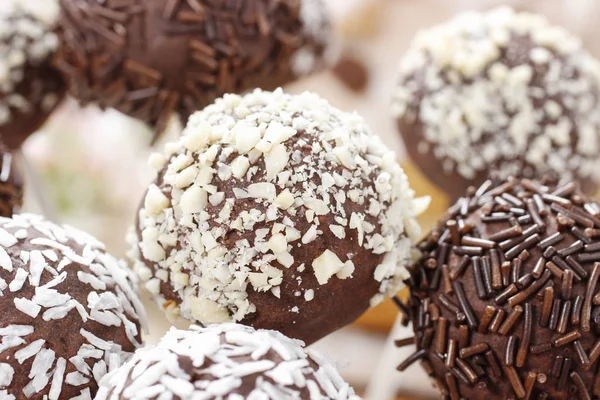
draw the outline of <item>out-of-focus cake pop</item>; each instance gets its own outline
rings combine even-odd
[[[5,144],[12,149],[18,148],[24,140],[41,126],[62,98],[65,90],[60,74],[51,66],[51,59],[58,46],[58,39],[53,30],[59,14],[58,0],[3,0],[0,4],[0,135]]]
[[[0,349],[2,353],[0,360],[0,398],[5,400],[29,398],[68,399],[91,400],[96,394],[99,380],[107,373],[117,368],[128,359],[141,342],[140,325],[144,323],[144,311],[135,291],[135,281],[126,266],[105,252],[103,245],[88,235],[67,226],[61,227],[47,221],[43,217],[29,214],[17,214],[12,219],[0,218]]]
[[[206,328],[192,326],[190,331],[171,329],[157,346],[151,346],[141,349],[122,367],[105,376],[96,400],[111,400],[145,398],[176,398],[183,400],[202,399],[239,399],[290,400],[294,399],[319,400],[361,400],[342,378],[333,365],[316,352],[304,349],[300,341],[290,339],[275,331],[255,330],[247,326],[232,324],[210,325]]]
[[[273,89],[323,67],[332,33],[329,12],[322,0],[254,0],[219,2],[204,0],[136,0],[112,2],[97,0],[61,0],[64,10],[60,25],[61,49],[56,60],[57,67],[64,72],[71,94],[83,104],[96,103],[103,108],[111,107],[148,123],[160,135],[174,111],[185,120],[192,113],[208,105],[225,93],[241,93],[254,88]]]
[[[145,196],[131,240],[135,270],[168,313],[204,324],[237,321],[257,328],[278,330],[289,336],[311,343],[353,321],[372,305],[397,292],[401,286],[420,230],[415,218],[419,205],[396,158],[369,129],[360,116],[340,111],[315,94],[289,95],[279,90],[272,92],[257,90],[245,96],[228,95],[191,117],[187,127],[178,142],[167,144],[165,154],[155,155],[150,160],[158,175]]]
[[[551,25],[544,17],[533,14],[516,12],[509,8],[500,8],[485,13],[468,12],[442,25],[420,32],[402,59],[394,95],[393,110],[410,156],[428,177],[455,199],[462,195],[468,186],[481,184],[493,170],[505,178],[512,174],[535,178],[551,172],[562,178],[579,180],[587,193],[595,191],[600,180],[600,83],[600,63],[581,47],[580,40],[561,28]]]
[[[599,397],[598,362],[600,355],[600,296],[598,292],[600,272],[600,206],[581,192],[576,184],[544,184],[531,180],[510,178],[504,181],[488,181],[450,208],[447,216],[419,246],[423,255],[411,271],[411,297],[408,307],[416,338],[398,341],[398,345],[417,344],[417,351],[398,367],[401,371],[417,360],[433,378],[442,394],[452,400],[481,398],[494,399],[590,399]]]

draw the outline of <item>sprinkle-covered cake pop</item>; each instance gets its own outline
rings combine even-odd
[[[241,399],[287,400],[297,399],[316,400],[360,400],[351,387],[342,378],[333,365],[316,352],[304,349],[300,341],[290,339],[275,331],[255,330],[247,326],[232,324],[210,325],[206,328],[192,326],[190,331],[171,329],[157,346],[142,348],[122,367],[105,376],[96,400],[112,400],[142,398],[177,398],[182,400],[201,399],[228,400]]]
[[[24,140],[41,126],[62,98],[64,91],[64,85],[59,73],[51,67],[51,59],[58,46],[58,39],[53,31],[59,12],[58,0],[3,0],[0,4],[0,137],[12,149],[19,147]]]
[[[180,316],[203,324],[239,321],[257,328],[278,330],[291,337],[313,342],[353,321],[367,309],[397,291],[405,278],[419,230],[415,217],[417,204],[406,178],[395,157],[369,129],[361,117],[338,110],[314,94],[288,95],[279,90],[272,92],[257,90],[245,96],[228,95],[192,116],[179,141],[166,145],[166,153],[154,155],[150,161],[158,176],[147,190],[132,237],[135,269],[148,289],[171,316]]]
[[[461,196],[469,185],[481,185],[491,171],[497,171],[504,178],[513,175],[538,178],[551,172],[568,180],[579,180],[585,192],[594,192],[600,180],[600,158],[596,157],[600,149],[600,63],[581,47],[580,40],[561,28],[551,25],[544,17],[527,13],[518,13],[508,8],[500,8],[484,13],[470,12],[418,35],[401,61],[398,83],[394,93],[393,110],[410,156],[429,178],[455,199]]]
[[[144,311],[135,291],[131,274],[125,265],[106,253],[102,244],[88,235],[67,226],[61,227],[32,214],[20,214],[11,219],[0,218],[0,398],[4,400],[31,398],[91,400],[96,393],[99,380],[107,373],[119,367],[140,344],[140,325],[144,320]]]
[[[402,371],[418,359],[435,381],[442,394],[453,400],[463,399],[590,399],[600,397],[598,362],[600,354],[600,206],[581,192],[574,182],[558,186],[552,183],[542,184],[532,180],[511,178],[505,181],[486,181],[477,191],[472,191],[449,209],[447,216],[420,245],[423,256],[411,272],[411,297],[408,306],[416,336],[411,340],[400,340],[398,344],[416,343],[417,351],[399,366]]]
[[[23,183],[21,174],[18,169],[12,153],[9,150],[0,140],[0,217],[11,217],[13,213],[19,211],[23,202]]]
[[[255,88],[272,89],[323,67],[331,34],[329,14],[322,0],[246,0],[242,1],[174,0],[133,0],[110,2],[99,0],[61,0],[64,10],[61,26],[62,49],[57,57],[56,66],[65,73],[71,94],[84,104],[96,103],[104,108],[111,107],[150,124],[160,134],[174,111],[185,120],[192,113],[203,108],[225,93],[240,93]]]

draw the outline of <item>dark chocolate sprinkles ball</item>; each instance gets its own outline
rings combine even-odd
[[[62,48],[56,59],[56,66],[65,74],[71,94],[84,104],[96,103],[103,108],[111,107],[148,123],[160,134],[174,111],[184,119],[226,93],[240,93],[256,87],[271,90],[322,67],[331,33],[328,11],[321,0],[235,0],[223,1],[199,0],[60,0],[64,10],[60,25]]]
[[[58,104],[65,92],[64,85],[59,73],[51,66],[51,59],[58,46],[58,39],[53,31],[59,13],[58,0],[3,0],[0,5],[0,134],[4,142],[12,149],[18,148],[26,138],[39,128]]]
[[[18,169],[13,155],[1,141],[0,144],[0,217],[11,217],[13,213],[19,211],[23,202],[23,183],[21,174]]]
[[[583,48],[579,39],[562,28],[552,25],[544,17],[504,7],[490,11],[465,13],[443,24],[419,33],[402,59],[394,96],[394,113],[410,156],[428,177],[454,200],[461,196],[469,185],[479,185],[486,180],[491,171],[495,171],[505,178],[518,175],[529,178],[539,178],[549,173],[581,182],[584,192],[594,193],[600,181],[600,160],[597,156],[600,149],[600,63]]]
[[[504,181],[487,181],[476,190],[472,190],[449,209],[447,216],[419,245],[423,257],[413,267],[410,280],[411,295],[408,307],[401,305],[410,314],[415,333],[416,352],[397,368],[402,371],[414,362],[420,361],[443,395],[453,400],[464,398],[518,399],[588,399],[600,397],[600,374],[598,361],[600,351],[600,206],[581,192],[576,184],[558,185],[510,178]],[[400,340],[399,345],[409,342]]]

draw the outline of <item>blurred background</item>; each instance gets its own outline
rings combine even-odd
[[[600,0],[529,0],[519,1],[465,0],[324,0],[329,2],[335,17],[341,45],[341,59],[335,68],[287,87],[289,92],[316,91],[342,110],[357,110],[392,149],[397,152],[418,195],[428,194],[434,198],[428,213],[422,217],[423,230],[427,231],[448,205],[447,199],[430,184],[405,160],[403,146],[388,110],[398,61],[417,30],[442,22],[461,10],[487,8],[501,4],[509,4],[519,9],[539,12],[581,36],[590,51],[600,57],[600,43],[594,30],[600,11]],[[44,212],[57,221],[68,223],[91,233],[106,243],[112,253],[122,257],[126,250],[124,238],[144,189],[152,177],[145,163],[153,149],[150,145],[151,134],[145,126],[114,111],[103,112],[93,108],[80,109],[73,101],[66,101],[41,131],[31,137],[24,146],[22,159],[28,179],[25,211]],[[395,367],[412,349],[395,350],[390,340],[412,336],[410,329],[395,324],[396,311],[393,305],[385,303],[370,312],[354,325],[336,333],[314,345],[335,361],[346,379],[369,400],[408,399],[430,399],[438,397],[427,378],[416,365],[403,374],[396,372]],[[169,326],[151,302],[147,301],[153,325],[147,340],[156,341]],[[175,120],[169,134],[153,148],[161,148],[163,143],[178,134],[180,125]]]

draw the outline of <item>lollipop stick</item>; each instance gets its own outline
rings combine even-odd
[[[401,325],[400,321],[401,317],[399,316],[396,321],[392,330],[389,335],[379,361],[375,369],[372,377],[367,387],[365,398],[367,400],[391,400],[395,398],[400,381],[403,377],[396,370],[396,366],[402,360],[398,354],[398,350],[394,344],[394,340],[400,336]]]
[[[20,149],[15,152],[15,157],[18,164],[22,169],[26,179],[25,178],[26,189],[31,190],[32,196],[43,215],[48,219],[55,222],[58,222],[58,213],[55,205],[49,198],[45,183],[38,172],[29,161],[21,149]]]

